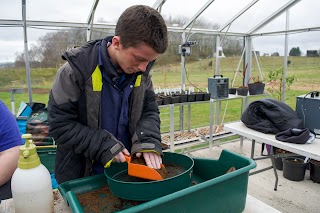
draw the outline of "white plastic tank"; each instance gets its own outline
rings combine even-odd
[[[20,147],[20,155],[18,165],[18,167],[13,174],[11,182],[12,196],[14,204],[15,213],[52,213],[54,204],[52,186],[50,174],[46,167],[41,164],[39,157],[37,153],[36,148],[31,139],[31,134],[25,134],[21,137],[26,139],[26,144]]]

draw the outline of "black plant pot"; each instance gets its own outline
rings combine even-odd
[[[179,103],[180,103],[180,96],[178,95],[173,95],[171,98],[171,102],[172,104]]]
[[[263,94],[264,92],[265,84],[263,83],[250,83],[248,84],[249,94],[252,95]]]
[[[204,93],[204,97],[203,100],[206,101],[210,100],[211,94],[209,93]]]
[[[242,88],[241,86],[241,88],[237,88],[237,94],[241,96],[247,96],[248,94],[248,88],[246,87]]]
[[[234,94],[235,95],[236,94],[236,90],[238,89],[234,88],[229,88],[229,94]]]
[[[163,99],[163,105],[166,105],[171,104],[171,96],[164,96]]]
[[[188,94],[188,98],[187,96],[188,102],[194,102],[195,100],[195,94]]]
[[[320,183],[320,161],[312,160],[310,160],[310,179],[315,182],[318,183]]]
[[[188,102],[188,95],[186,94],[180,94],[180,101],[181,103]]]
[[[304,180],[307,163],[304,163],[304,161],[302,158],[298,157],[285,157],[287,158],[283,158],[283,175],[286,179],[294,181],[300,181]]]
[[[195,93],[195,101],[203,101],[204,97],[204,93],[202,92],[198,92],[200,93]]]

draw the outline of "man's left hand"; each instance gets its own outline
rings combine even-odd
[[[161,156],[156,153],[152,152],[145,152],[141,153],[137,153],[136,156],[137,157],[141,157],[142,154],[144,158],[147,166],[154,169],[159,169],[161,168],[160,164],[162,163],[162,159]]]

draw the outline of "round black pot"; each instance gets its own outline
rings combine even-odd
[[[310,160],[310,179],[315,182],[318,183],[320,183],[320,161],[312,160]]]
[[[180,103],[180,96],[176,95],[175,95],[171,97],[171,102],[172,104],[179,103]]]
[[[241,96],[247,96],[248,94],[248,88],[237,88],[237,94]]]
[[[265,84],[263,83],[250,83],[248,84],[249,94],[252,95],[263,94],[265,86]]]
[[[204,96],[203,100],[206,101],[210,100],[211,94],[209,93],[205,93]]]
[[[229,94],[234,94],[235,96],[237,89],[235,88],[229,88]]]
[[[188,94],[188,98],[187,96],[188,102],[194,102],[195,100],[195,94]]]
[[[180,101],[181,103],[188,102],[188,97],[187,99],[188,95],[186,94],[180,94]]]
[[[203,101],[204,99],[204,93],[195,93],[195,101]]]
[[[163,99],[163,103],[161,104],[166,105],[171,104],[171,97],[169,96],[164,96]]]
[[[307,163],[304,163],[304,161],[302,158],[296,157],[285,157],[287,158],[283,158],[283,175],[286,179],[294,181],[300,181],[304,180]]]

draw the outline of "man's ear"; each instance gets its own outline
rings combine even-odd
[[[118,50],[119,48],[120,50],[120,37],[118,36],[114,36],[112,39],[112,44],[114,47],[114,48]]]

